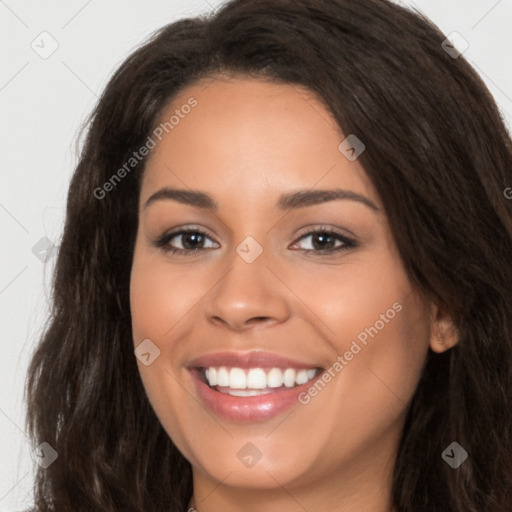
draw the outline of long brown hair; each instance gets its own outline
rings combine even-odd
[[[497,107],[486,86],[462,56],[455,58],[442,47],[445,36],[429,20],[386,0],[232,0],[212,15],[178,21],[161,29],[125,61],[111,79],[92,115],[80,160],[70,183],[65,226],[54,273],[52,315],[32,359],[27,377],[27,427],[35,445],[46,441],[58,452],[58,459],[45,469],[38,467],[34,492],[37,511],[157,512],[185,510],[192,492],[191,467],[162,428],[143,390],[133,351],[129,299],[129,279],[137,222],[137,204],[144,159],[100,198],[97,192],[149,137],[163,109],[178,91],[200,79],[219,73],[252,76],[308,87],[324,102],[345,134],[354,133],[367,147],[359,159],[382,199],[406,272],[426,295],[442,301],[451,313],[460,334],[458,345],[443,354],[429,353],[425,369],[409,409],[395,466],[393,497],[398,512],[509,512],[512,508],[512,203],[502,192],[512,184],[512,144]],[[456,440],[470,456],[455,470],[440,457],[444,449]]]

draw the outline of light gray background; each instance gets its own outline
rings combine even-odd
[[[2,349],[0,363],[0,511],[20,511],[32,504],[33,462],[30,455],[33,448],[23,430],[24,422],[23,390],[28,361],[48,313],[49,284],[54,260],[52,256],[45,264],[33,254],[32,248],[44,236],[57,245],[61,233],[68,182],[75,165],[78,130],[112,73],[127,55],[157,28],[176,19],[207,12],[221,4],[223,0],[65,0],[0,0],[0,39],[3,51],[0,66],[0,167],[1,171],[0,218],[2,233],[0,276],[0,317]],[[510,54],[512,47],[512,0],[411,0],[398,3],[415,6],[427,15],[447,34],[456,31],[470,44],[464,54],[482,76],[496,99],[509,126],[512,122],[512,70]],[[57,50],[45,60],[30,46],[35,45],[39,52],[48,51],[53,43],[49,36],[39,36],[46,30],[58,44]]]

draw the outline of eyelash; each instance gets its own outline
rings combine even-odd
[[[319,234],[327,235],[328,237],[332,236],[344,244],[332,249],[317,250],[311,249],[298,249],[302,253],[331,254],[337,252],[343,252],[359,245],[353,239],[330,228],[320,228],[309,232],[300,236],[295,243],[312,235]],[[210,237],[204,230],[197,228],[192,229],[184,229],[170,233],[166,233],[155,241],[154,245],[159,248],[165,253],[181,256],[187,256],[187,253],[196,254],[202,250],[201,248],[192,250],[175,248],[169,245],[170,240],[178,236],[191,233],[195,234],[199,234],[210,239]]]

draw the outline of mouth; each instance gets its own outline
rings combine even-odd
[[[294,368],[261,368],[219,367],[211,366],[207,368],[197,368],[200,380],[214,391],[232,396],[243,397],[249,397],[278,392],[298,387],[309,382],[322,372],[321,368],[298,369]]]
[[[213,413],[226,419],[238,422],[258,422],[265,421],[299,404],[298,396],[316,381],[325,369],[321,367],[262,352],[240,353],[226,352],[195,359],[187,368],[193,380],[201,402]]]

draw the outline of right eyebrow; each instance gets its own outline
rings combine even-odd
[[[152,194],[143,206],[146,208],[154,202],[167,199],[168,200],[173,200],[203,209],[209,209],[214,211],[218,211],[218,205],[209,195],[203,192],[191,190],[175,189],[165,187]]]

